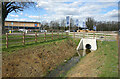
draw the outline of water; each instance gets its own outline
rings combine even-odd
[[[74,56],[69,60],[62,65],[60,65],[54,70],[48,73],[46,77],[62,77],[66,75],[66,71],[67,72],[81,60],[79,59],[92,51],[89,50],[79,50],[79,52],[78,50],[76,54],[78,54]]]

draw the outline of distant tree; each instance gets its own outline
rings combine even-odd
[[[74,25],[74,21],[71,17],[70,22],[70,27],[73,27]]]
[[[87,28],[93,30],[94,20],[93,18],[89,17],[88,16],[86,23]]]
[[[17,13],[17,12],[22,11],[26,8],[29,8],[29,6],[32,6],[36,3],[30,2],[29,1],[31,0],[25,0],[29,2],[2,2],[2,33],[5,33],[4,24],[5,19],[7,18],[8,14],[14,11]]]
[[[118,31],[118,22],[112,21],[113,22],[107,21],[109,22],[103,21],[105,22],[99,21],[101,22],[96,22],[97,31]]]
[[[43,24],[43,28],[44,30],[48,30],[49,28],[49,26],[47,22],[44,22]]]
[[[61,22],[61,26],[64,27],[65,27],[66,23],[65,24],[65,20],[64,18]]]

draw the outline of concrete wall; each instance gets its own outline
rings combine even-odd
[[[86,49],[86,45],[88,44],[91,45],[91,50],[97,50],[97,46],[96,39],[94,39],[82,38],[80,41],[79,46],[78,44],[77,50],[81,50]]]

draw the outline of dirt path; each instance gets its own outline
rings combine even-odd
[[[3,66],[2,64],[3,71],[2,76],[5,77],[39,77],[44,76],[47,72],[52,70],[62,63],[63,63],[65,59],[71,58],[76,52],[76,45],[73,41],[69,40],[63,40],[63,41],[51,43],[51,44],[37,46],[35,47],[31,47],[17,51],[14,51],[14,53],[7,56],[4,53],[3,56]]]

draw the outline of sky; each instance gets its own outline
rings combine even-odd
[[[42,22],[47,22],[49,23],[51,21],[56,21],[56,20],[60,22],[61,20],[66,18],[66,16],[69,16],[75,20],[77,19],[79,20],[79,24],[82,25],[82,22],[85,22],[87,17],[91,17],[95,19],[97,21],[118,21],[118,0],[91,0],[87,1],[89,0],[84,0],[84,3],[83,0],[31,0],[37,3],[36,4],[35,7],[31,6],[28,8],[24,9],[24,11],[21,11],[17,13],[13,12],[9,13],[6,19],[6,21],[25,21]]]

